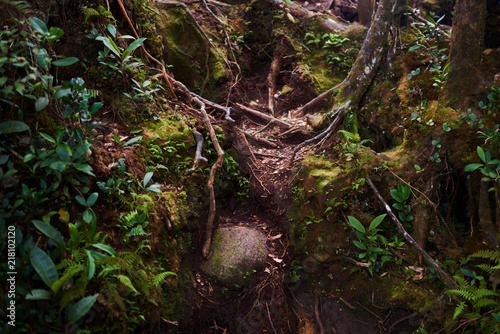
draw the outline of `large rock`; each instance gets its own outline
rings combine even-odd
[[[233,287],[242,286],[246,284],[254,273],[262,269],[266,266],[268,250],[266,244],[266,237],[260,232],[253,229],[241,227],[232,227],[228,228],[221,228],[215,231],[209,256],[207,261],[203,264],[202,269],[206,274],[214,278],[227,287]]]

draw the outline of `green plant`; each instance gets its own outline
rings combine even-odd
[[[386,247],[388,243],[386,238],[379,234],[381,230],[377,228],[382,222],[386,215],[386,214],[378,216],[372,220],[367,230],[360,221],[350,215],[348,217],[349,224],[356,230],[356,234],[360,241],[353,240],[353,242],[357,248],[361,250],[358,254],[358,258],[363,262],[371,264],[367,269],[372,276],[374,272],[379,272],[386,262],[390,261],[392,258],[391,253],[386,249],[380,247]]]
[[[126,233],[123,239],[125,243],[128,243],[130,237],[146,236],[151,235],[144,230],[150,223],[146,221],[147,213],[143,212],[139,214],[138,210],[134,210],[122,215],[118,221],[117,227],[120,227],[126,231]]]
[[[397,202],[392,205],[398,212],[398,218],[402,221],[403,225],[407,228],[411,227],[410,222],[415,218],[411,214],[411,205],[407,203],[411,194],[411,190],[409,185],[398,182],[396,189],[391,189],[390,191],[391,197]]]
[[[496,159],[492,159],[492,156],[490,150],[486,150],[486,152],[479,146],[477,146],[477,153],[479,157],[483,163],[474,163],[470,164],[465,167],[464,171],[469,172],[475,171],[475,170],[479,169],[484,176],[483,180],[484,179],[488,181],[491,180],[497,181],[500,177],[500,160]]]
[[[372,141],[368,139],[360,140],[359,134],[348,132],[350,131],[343,130],[339,130],[338,132],[343,134],[346,141],[347,142],[342,145],[342,147],[345,151],[345,153],[344,153],[346,157],[350,158],[354,157],[354,153],[355,155],[359,149],[360,146],[370,142]]]
[[[475,328],[482,333],[496,333],[500,328],[500,296],[496,288],[500,278],[500,252],[496,251],[483,250],[473,254],[463,261],[464,264],[473,261],[481,261],[474,266],[481,272],[481,276],[472,270],[461,268],[459,273],[453,277],[459,284],[459,289],[451,289],[446,292],[456,300],[456,305],[451,324],[454,328],[463,327]]]

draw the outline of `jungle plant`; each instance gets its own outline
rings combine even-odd
[[[128,243],[130,237],[145,236],[151,235],[144,230],[150,223],[146,221],[147,213],[143,212],[139,214],[138,210],[134,210],[122,215],[118,222],[117,226],[120,227],[126,231],[126,233],[123,239],[125,243]]]
[[[411,190],[409,185],[398,182],[396,189],[391,189],[390,191],[391,197],[397,202],[392,205],[398,212],[398,217],[402,222],[406,229],[407,228],[411,227],[410,222],[415,218],[411,214],[411,207],[409,203],[408,205],[408,200],[411,194]]]
[[[338,132],[343,134],[346,141],[342,146],[343,150],[344,148],[345,153],[344,153],[346,157],[350,158],[354,157],[354,153],[355,155],[361,146],[372,141],[368,139],[360,140],[359,134],[348,132],[350,131],[343,130],[339,130]]]
[[[371,264],[367,269],[372,276],[373,276],[374,271],[378,273],[385,263],[393,259],[390,253],[386,248],[388,243],[386,238],[378,233],[382,230],[377,228],[382,222],[386,215],[387,214],[382,214],[373,219],[367,230],[360,221],[351,216],[348,216],[349,224],[356,230],[356,234],[360,241],[353,240],[353,242],[357,248],[361,250],[358,254],[358,258],[363,262]],[[357,266],[356,268],[353,270],[357,270]]]
[[[474,265],[481,275],[477,274],[476,271],[464,268],[460,268],[460,272],[454,277],[461,287],[458,289],[449,290],[446,292],[457,301],[451,324],[456,328],[461,327],[473,327],[482,333],[496,333],[500,328],[500,295],[497,290],[497,286],[500,280],[500,251],[481,250],[473,254],[466,259],[463,264],[473,261],[479,260],[481,263]]]

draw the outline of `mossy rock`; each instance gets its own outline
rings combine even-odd
[[[214,232],[211,250],[207,261],[203,264],[202,269],[206,274],[216,279],[222,284],[231,288],[241,286],[248,284],[254,273],[266,267],[268,250],[266,244],[267,238],[260,232],[253,229],[241,227],[231,227],[229,228],[219,228]]]

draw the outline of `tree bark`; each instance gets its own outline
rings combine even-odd
[[[352,100],[352,106],[357,107],[362,97],[366,92],[372,81],[382,60],[384,59],[389,41],[390,28],[392,24],[392,10],[394,6],[395,0],[381,0],[377,9],[376,13],[361,49],[355,62],[350,72],[340,87],[339,95],[336,102],[340,105],[344,103],[348,100]]]
[[[445,86],[445,98],[449,99],[451,104],[465,107],[468,103],[471,95],[477,93],[481,81],[480,72],[480,65],[484,39],[484,33],[487,13],[486,8],[487,0],[457,0],[455,7],[455,15],[453,21],[452,34],[450,48],[450,59],[449,72]]]

